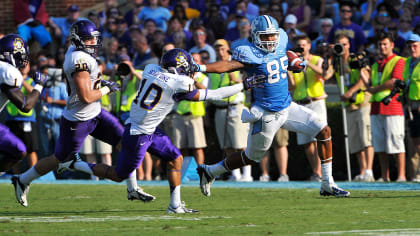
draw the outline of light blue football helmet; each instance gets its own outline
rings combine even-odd
[[[262,15],[257,17],[252,21],[251,28],[251,34],[253,42],[254,43],[256,47],[268,53],[273,52],[274,52],[277,47],[279,43],[279,37],[280,31],[278,23],[273,17],[266,15]],[[263,35],[264,34],[275,34],[275,40],[273,41],[265,41],[261,40],[261,35]]]

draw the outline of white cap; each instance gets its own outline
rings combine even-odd
[[[291,14],[287,15],[285,19],[285,23],[297,24],[295,23],[297,23],[297,19],[295,15]]]
[[[324,18],[320,20],[321,25],[326,23],[327,24],[331,25],[332,27],[333,23],[333,22],[331,18]]]

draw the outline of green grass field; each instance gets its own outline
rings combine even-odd
[[[352,197],[343,199],[331,197],[320,197],[317,189],[212,188],[212,197],[203,197],[198,187],[182,187],[182,197],[189,207],[200,210],[198,214],[168,215],[165,212],[169,202],[169,191],[167,187],[154,187],[148,186],[144,189],[158,197],[154,202],[146,204],[136,201],[127,201],[124,185],[110,185],[32,184],[29,196],[29,208],[24,208],[15,201],[13,186],[2,182],[0,186],[0,235],[20,235],[24,234],[43,235],[102,235],[216,235],[324,235],[328,234],[351,235],[398,235],[402,234],[420,235],[420,191],[352,191]]]

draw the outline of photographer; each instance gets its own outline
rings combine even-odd
[[[52,69],[47,66],[40,67],[40,69],[43,74],[47,74],[49,78],[43,91],[40,96],[41,106],[41,110],[39,113],[39,117],[38,119],[41,142],[42,151],[43,157],[48,156],[53,154],[55,149],[55,145],[59,135],[59,124],[62,113],[66,104],[67,97],[68,97],[66,84],[62,80],[62,69]]]
[[[335,40],[335,46],[333,52],[335,58],[334,65],[330,65],[326,76],[329,78],[335,76],[339,88],[340,86],[340,66],[343,66],[344,88],[344,93],[340,99],[345,102],[348,132],[349,149],[349,153],[357,156],[359,162],[360,174],[355,177],[353,181],[362,181],[371,182],[375,181],[372,170],[373,168],[374,150],[373,150],[370,129],[371,124],[370,119],[370,104],[369,102],[371,95],[363,91],[363,81],[360,80],[359,70],[368,65],[367,59],[364,54],[356,54],[360,56],[355,58],[354,54],[350,54],[350,40],[345,34],[339,34]],[[337,60],[338,57],[342,57],[342,65],[340,65],[340,60]]]
[[[322,77],[323,71],[322,67],[324,59],[310,53],[311,45],[311,40],[305,35],[301,36],[297,36],[295,40],[296,44],[302,53],[302,55],[307,65],[305,70],[299,73],[293,73],[289,70],[288,72],[290,87],[293,91],[293,99],[296,103],[304,106],[314,111],[327,123],[327,114],[325,100],[327,96],[324,90],[324,78]],[[306,135],[298,133],[297,136],[297,141],[298,145],[304,145],[307,158],[312,167],[313,173],[309,180],[316,181],[321,181],[321,165],[317,150],[316,140]]]
[[[417,154],[420,154],[420,90],[420,62],[419,64],[420,56],[420,36],[413,33],[409,38],[407,42],[410,50],[410,57],[407,58],[404,73],[404,79],[408,84],[408,95],[409,103],[408,103],[410,111],[408,111],[412,113],[412,119],[408,121],[409,133],[412,139]],[[420,181],[417,177],[416,181]]]
[[[406,181],[405,168],[405,157],[404,134],[405,130],[404,121],[403,106],[397,99],[400,89],[398,85],[402,84],[405,59],[393,53],[394,43],[394,36],[389,33],[383,32],[378,35],[377,46],[379,50],[381,58],[378,62],[374,63],[370,71],[366,68],[361,69],[361,78],[366,85],[368,90],[372,95],[371,117],[373,144],[375,151],[379,154],[381,167],[381,172],[383,181],[390,181],[389,174],[389,166],[388,155],[391,154],[397,157],[398,169],[398,175],[397,182],[402,182]],[[392,94],[395,96],[390,97]]]

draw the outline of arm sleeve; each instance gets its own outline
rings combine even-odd
[[[241,83],[230,86],[224,87],[219,88],[215,90],[201,89],[199,91],[199,101],[206,101],[204,100],[211,101],[217,101],[222,99],[228,97],[232,96],[242,91],[243,89],[243,85],[244,84]]]

